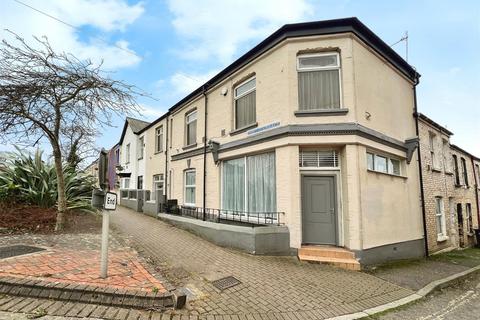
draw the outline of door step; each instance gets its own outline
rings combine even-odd
[[[298,256],[299,260],[327,264],[339,267],[344,269],[357,271],[361,269],[361,265],[355,258],[354,252],[348,250],[343,248],[330,246],[302,246],[298,251]]]

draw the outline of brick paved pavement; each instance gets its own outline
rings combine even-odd
[[[241,252],[219,247],[191,234],[160,221],[125,208],[119,207],[111,217],[113,226],[124,238],[127,244],[133,246],[142,254],[154,260],[168,280],[177,285],[185,286],[191,294],[191,301],[184,313],[192,315],[198,314],[227,319],[231,315],[293,319],[320,319],[355,312],[408,296],[412,291],[364,273],[343,270],[328,266],[301,262],[294,257],[278,257],[252,256]],[[210,281],[229,275],[237,277],[243,284],[220,292],[212,286]]]

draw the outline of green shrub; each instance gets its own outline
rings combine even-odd
[[[34,205],[45,208],[55,207],[57,203],[57,178],[55,168],[53,164],[42,160],[42,152],[38,150],[33,157],[29,154],[25,154],[19,151],[16,157],[7,161],[7,167],[0,171],[0,201],[5,202],[19,202]],[[66,164],[63,168],[66,192],[67,208],[94,211],[90,204],[92,191],[94,186],[94,181],[92,177],[79,172]]]

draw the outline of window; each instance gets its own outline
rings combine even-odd
[[[467,224],[467,228],[468,232],[472,234],[473,232],[473,223],[472,210],[471,205],[472,204],[468,203],[466,205],[466,210]]]
[[[137,179],[137,189],[142,190],[143,188],[143,176],[138,176]]]
[[[156,128],[155,133],[155,152],[162,152],[163,150],[163,126],[159,126],[161,127]]]
[[[226,161],[223,162],[222,189],[222,209],[243,212],[247,211],[251,213],[271,213],[276,211],[276,185],[275,162],[275,153],[267,153],[258,155],[245,157]]]
[[[144,151],[144,136],[143,136],[139,138],[139,142],[138,155],[138,160],[143,159]]]
[[[250,79],[237,86],[234,91],[234,97],[235,129],[239,129],[244,128],[250,125],[255,124],[256,120],[256,78],[254,77]]]
[[[479,189],[480,187],[480,165],[476,164],[475,166],[476,170],[477,186]]]
[[[401,161],[397,159],[381,155],[371,153],[367,151],[367,170],[375,171],[395,175],[401,175]]]
[[[126,145],[126,153],[125,157],[126,157],[125,161],[127,164],[130,163],[130,143]]]
[[[185,171],[184,178],[184,186],[185,188],[184,193],[185,197],[184,201],[184,205],[195,206],[196,181],[196,172],[193,168],[193,170],[189,170]]]
[[[119,148],[115,150],[115,155],[116,163],[118,164],[120,161],[120,150]]]
[[[468,187],[469,186],[468,175],[466,162],[465,158],[462,157],[461,160],[462,172],[463,180],[463,184]]]
[[[440,170],[439,160],[437,152],[436,140],[436,136],[434,133],[430,132],[429,135],[429,147],[431,159],[431,163],[432,169]]]
[[[455,185],[459,186],[460,184],[460,179],[458,163],[458,159],[456,155],[452,155],[454,167],[455,181]]]
[[[448,140],[443,139],[443,156],[444,168],[445,172],[447,172],[451,173],[452,171],[452,160],[450,153],[450,149]]]
[[[339,166],[338,159],[338,152],[334,150],[300,150],[299,157],[299,167],[315,167],[334,168]]]
[[[441,238],[446,236],[446,227],[445,218],[444,207],[443,198],[441,197],[436,197],[435,200],[436,219],[437,235],[437,239],[445,240]]]
[[[197,113],[197,111],[195,110],[191,112],[185,115],[186,127],[185,133],[186,135],[186,146],[188,146],[192,145],[196,143]]]
[[[124,178],[123,181],[123,189],[129,189],[130,187],[130,178]]]
[[[340,92],[340,62],[338,53],[324,53],[320,54],[299,55],[297,64],[298,76],[299,110],[305,110],[340,109],[341,105]]]
[[[152,198],[151,196],[152,200],[155,200],[157,196],[157,193],[163,195],[164,183],[164,175],[162,174],[156,174],[158,175],[153,175]]]

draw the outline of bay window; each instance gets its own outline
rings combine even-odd
[[[302,111],[337,109],[341,109],[340,70],[339,53],[320,53],[316,54],[300,55],[297,62],[298,80],[299,110]]]
[[[275,162],[275,153],[267,153],[258,155],[229,160],[223,162],[222,188],[222,209],[242,212],[259,213],[270,213],[276,211],[276,185]]]
[[[390,174],[400,176],[401,174],[401,161],[397,159],[369,152],[367,152],[367,170]]]
[[[239,129],[247,127],[256,123],[256,79],[257,78],[253,77],[237,86],[234,90],[234,96],[235,129]]]

